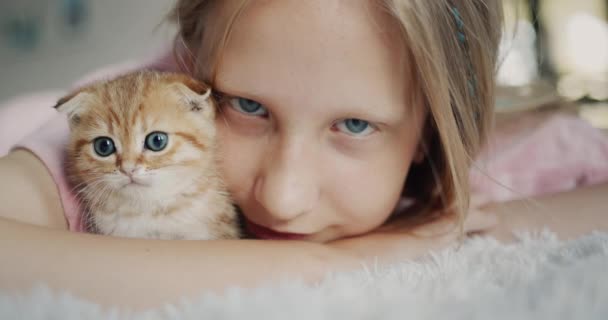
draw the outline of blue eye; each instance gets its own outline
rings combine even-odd
[[[112,139],[107,137],[99,137],[95,139],[94,138],[93,144],[94,150],[96,154],[102,157],[107,157],[114,153],[116,151],[114,143]]]
[[[162,132],[152,132],[146,136],[145,143],[145,147],[150,150],[153,151],[157,152],[162,150],[167,146],[168,142],[168,136],[166,133]]]
[[[268,111],[263,106],[263,105],[253,100],[242,98],[236,98],[230,99],[230,104],[232,108],[240,112],[248,115],[259,116],[268,116]]]
[[[341,131],[350,135],[359,136],[365,136],[373,132],[376,129],[369,122],[364,120],[351,118],[352,119],[346,119],[341,121],[336,124],[337,129]]]

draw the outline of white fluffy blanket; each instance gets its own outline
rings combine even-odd
[[[449,249],[432,255],[425,262],[405,263],[383,268],[369,268],[362,272],[334,275],[318,286],[312,287],[292,282],[276,286],[247,291],[232,289],[223,296],[205,295],[182,303],[140,313],[132,313],[122,310],[103,310],[95,305],[65,294],[53,293],[45,289],[38,289],[25,296],[0,295],[0,319],[288,319],[552,319],[608,319],[608,233],[596,233],[568,242],[559,242],[548,231],[536,236],[522,236],[520,242],[510,245],[502,245],[493,240],[480,238],[468,240],[460,249]]]

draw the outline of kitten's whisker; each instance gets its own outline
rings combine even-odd
[[[71,188],[72,191],[74,191],[81,188],[86,188],[90,186],[95,185],[99,183],[104,181],[103,177],[97,177],[88,182],[86,181],[84,181],[78,184]]]
[[[93,212],[103,205],[112,195],[115,189],[107,185],[104,185],[100,192],[98,194],[94,199],[92,202],[91,210],[89,211]],[[93,214],[92,213],[90,218],[92,225],[93,223],[93,228],[97,231],[99,231],[97,227],[97,216]]]
[[[86,183],[80,184],[77,188],[73,188],[72,191],[79,192],[80,192],[93,188],[98,184],[102,182],[100,178],[99,180],[93,181],[92,183],[84,184]]]
[[[102,186],[101,190],[95,190],[96,192],[91,200],[91,204],[94,208],[92,209],[97,209],[97,208],[101,202],[100,201],[106,192],[110,187],[107,184]]]
[[[81,199],[82,198],[84,201],[89,202],[94,201],[94,197],[98,194],[95,192],[99,189],[98,186],[102,183],[100,182],[93,185],[91,185],[86,188],[84,188],[77,193]],[[90,207],[90,203],[86,205]]]
[[[82,182],[75,186],[70,190],[73,192],[82,192],[80,191],[87,189],[89,185],[94,184],[99,181],[93,181],[92,183]]]

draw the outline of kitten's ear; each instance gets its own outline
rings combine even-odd
[[[83,91],[78,91],[59,99],[57,103],[54,107],[56,109],[61,113],[67,115],[69,121],[70,127],[77,126],[80,122],[82,113],[85,111],[87,104],[88,106],[92,96],[90,93]]]
[[[186,101],[186,106],[193,112],[202,112],[203,114],[213,116],[214,114],[214,103],[211,96],[212,92],[210,86],[189,77],[183,77],[179,78],[176,84],[177,89],[180,94]]]

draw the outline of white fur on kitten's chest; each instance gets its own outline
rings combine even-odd
[[[227,238],[238,238],[239,234],[237,223],[236,214],[231,204],[226,200],[227,196],[220,191],[210,190],[203,194],[193,197],[186,198],[181,196],[164,201],[141,201],[133,202],[118,196],[109,199],[95,210],[93,218],[95,227],[99,233],[109,235],[136,238],[203,240]]]

